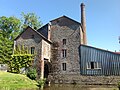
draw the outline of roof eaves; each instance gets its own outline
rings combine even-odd
[[[99,50],[100,50],[111,53],[115,54],[120,55],[120,54],[110,51],[103,49],[95,47],[82,44],[79,46],[83,46],[96,49]]]

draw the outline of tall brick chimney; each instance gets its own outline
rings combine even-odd
[[[85,44],[86,46],[87,42],[86,31],[86,22],[85,11],[85,7],[84,3],[81,3],[81,20],[82,28],[84,32],[83,33],[83,44]]]

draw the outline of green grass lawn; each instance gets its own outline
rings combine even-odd
[[[36,82],[30,79],[24,75],[18,74],[16,74],[5,72],[0,71],[0,90],[15,90],[21,88],[26,88],[24,89],[29,88],[37,88],[37,85],[36,87],[37,83]]]

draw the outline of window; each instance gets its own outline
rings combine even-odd
[[[32,35],[31,38],[34,38],[34,35]]]
[[[66,63],[62,63],[62,70],[65,71],[66,71]]]
[[[67,51],[68,50],[64,49],[62,51],[62,57],[66,57],[67,55]]]
[[[63,39],[63,45],[66,45],[66,39]]]
[[[31,47],[31,54],[34,54],[35,52],[35,47]]]
[[[44,58],[44,61],[48,61],[48,59]]]
[[[91,62],[91,69],[94,69],[95,68],[94,64],[95,66],[95,62]]]
[[[87,69],[101,69],[101,64],[98,62],[88,62],[87,65]]]

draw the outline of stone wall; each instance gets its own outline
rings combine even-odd
[[[52,75],[49,75],[49,79],[51,82],[52,83],[63,83],[61,84],[68,83],[78,84],[82,84],[85,85],[83,84],[94,85],[106,85],[111,84],[112,85],[116,84],[120,81],[120,77],[118,76],[83,76],[76,74],[65,74],[67,75],[60,74],[62,75],[55,74],[57,75],[53,74],[55,75],[50,76]]]
[[[42,52],[41,57],[42,55],[42,60],[47,59],[50,63],[51,51],[51,45],[47,42],[44,40],[42,40]]]
[[[57,71],[52,72],[55,73],[56,73],[60,74],[58,73],[71,74],[69,73],[74,74],[72,73],[76,74],[80,72],[79,52],[78,50],[80,43],[80,30],[79,25],[76,27],[79,27],[75,30],[74,31],[72,26],[72,28],[66,26],[52,25],[51,28],[51,40],[54,44],[54,42],[57,43],[58,43],[57,51],[58,51],[56,56],[57,58],[58,59],[54,59],[50,60],[53,62],[52,65],[53,67],[57,65]],[[62,57],[62,50],[65,49],[67,50],[67,55],[64,59],[64,57]],[[66,71],[63,71],[62,68],[62,63],[66,63]],[[66,39],[66,45],[63,45],[63,39]]]
[[[35,54],[33,62],[33,66],[37,67],[38,77],[38,78],[41,77],[43,78],[44,76],[44,59],[46,59],[50,61],[50,44],[45,40],[35,31],[30,28],[26,28],[28,29],[24,31],[14,42],[14,48],[23,46],[28,49],[28,53],[32,54],[31,53],[31,47],[35,47],[35,49],[34,56]]]
[[[39,58],[37,57],[41,57],[40,54],[41,56],[42,42],[42,37],[39,36],[35,31],[30,28],[28,28],[28,29],[24,31],[18,39],[14,41],[14,48],[17,46],[21,47],[22,46],[27,47],[29,51],[30,54],[31,52],[31,47],[35,47],[35,53],[36,57],[35,55],[35,60]]]

